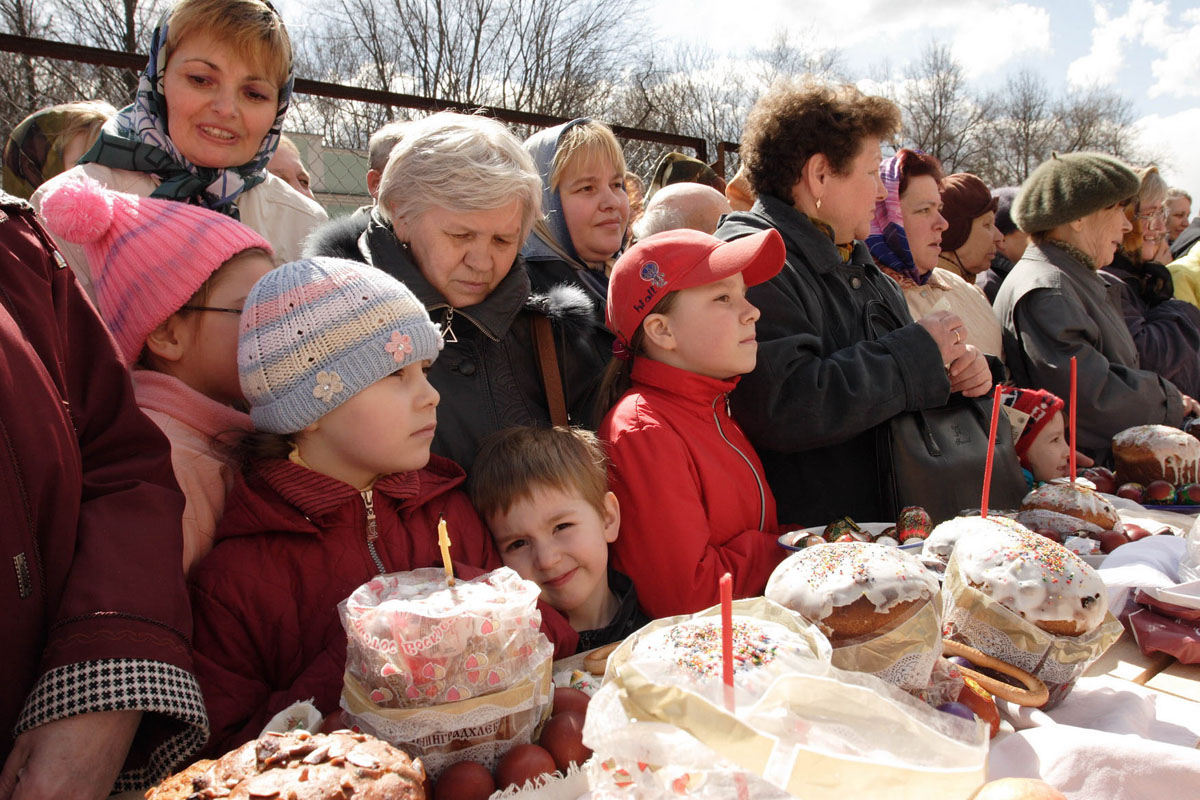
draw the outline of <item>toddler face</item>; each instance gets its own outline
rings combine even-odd
[[[618,505],[612,492],[606,495],[603,512],[585,500],[578,491],[538,485],[529,496],[518,501],[505,513],[493,515],[488,521],[503,563],[542,588],[541,599],[566,615],[573,626],[581,630],[602,626],[608,621],[594,622],[609,594],[607,575],[608,544],[615,541],[619,527]]]
[[[1067,442],[1064,430],[1063,413],[1058,411],[1035,438],[1026,455],[1033,477],[1039,481],[1048,481],[1054,478],[1067,477],[1069,470],[1070,447]]]

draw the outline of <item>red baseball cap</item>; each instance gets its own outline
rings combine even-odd
[[[670,292],[701,286],[741,273],[747,287],[760,284],[775,276],[783,266],[786,254],[785,245],[778,231],[771,229],[727,242],[698,230],[680,229],[656,234],[638,242],[617,260],[610,274],[606,310],[606,326],[627,346],[633,334],[663,296]]]

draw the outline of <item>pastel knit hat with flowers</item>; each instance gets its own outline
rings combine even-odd
[[[150,333],[184,305],[216,270],[235,256],[250,249],[260,249],[271,255],[272,247],[259,233],[223,214],[183,202],[145,197],[109,190],[88,176],[73,176],[55,184],[43,197],[40,211],[49,230],[60,239],[82,245],[87,257],[99,312],[116,340],[126,365],[135,364]]]
[[[343,259],[316,257],[287,263],[263,276],[249,292],[241,318],[238,351],[239,377],[254,426],[261,431],[284,434],[299,432],[377,381],[417,362],[435,360],[442,346],[442,337],[422,304],[406,286],[378,268]]]

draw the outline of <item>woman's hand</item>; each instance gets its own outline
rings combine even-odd
[[[55,798],[66,800],[100,800],[108,796],[127,756],[129,748],[142,717],[142,712],[129,710],[86,713],[45,723],[23,733],[17,738],[0,774],[0,800],[51,800]]]
[[[948,367],[954,363],[966,352],[966,345],[962,343],[966,340],[966,327],[961,318],[951,311],[934,311],[916,322],[926,329],[937,345],[944,365]]]
[[[1183,394],[1182,399],[1182,404],[1185,418],[1192,416],[1200,416],[1200,403],[1189,396]]]
[[[948,370],[951,386],[951,392],[960,392],[967,397],[979,397],[985,395],[993,385],[991,371],[984,355],[975,346],[965,345],[963,354],[950,364]]]

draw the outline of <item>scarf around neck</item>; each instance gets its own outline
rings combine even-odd
[[[238,219],[239,215],[236,202],[241,193],[254,187],[266,179],[266,166],[278,144],[284,118],[290,104],[294,75],[290,69],[284,85],[280,87],[276,118],[252,160],[240,166],[223,168],[201,167],[191,163],[180,153],[168,132],[167,103],[163,90],[164,75],[169,55],[167,47],[169,9],[160,20],[153,33],[148,63],[140,78],[134,101],[105,124],[97,141],[78,163],[92,162],[118,169],[154,174],[162,180],[150,196],[200,205]]]
[[[904,227],[899,195],[899,187],[901,176],[900,156],[894,156],[883,161],[880,166],[880,177],[887,193],[886,198],[877,204],[866,242],[872,256],[881,267],[899,275],[916,285],[924,285],[932,272],[921,274],[914,262]]]

